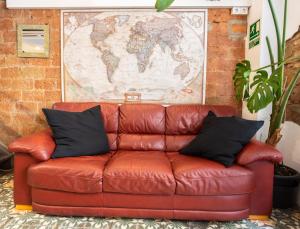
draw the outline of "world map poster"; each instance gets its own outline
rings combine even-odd
[[[64,101],[99,101],[120,103],[134,101],[144,103],[176,104],[195,103],[202,103],[204,97],[205,77],[206,29],[207,23],[205,10],[190,11],[186,10],[176,10],[161,12],[146,10],[107,10],[103,11],[62,11],[62,63],[63,95]]]

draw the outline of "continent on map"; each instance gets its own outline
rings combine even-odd
[[[202,18],[198,16],[195,16],[195,14],[192,18],[188,18],[189,24],[194,27],[196,28],[200,28],[202,24]]]
[[[181,79],[185,79],[185,77],[187,77],[190,72],[190,68],[188,63],[187,62],[183,62],[185,63],[182,63],[175,68],[174,71],[174,75],[180,75]]]
[[[127,49],[128,53],[137,55],[136,56],[138,61],[138,68],[139,72],[144,72],[149,62],[150,57],[156,44],[154,39],[150,39],[152,38],[148,35],[137,32],[130,35],[130,40],[128,44],[127,45]]]
[[[101,58],[103,62],[106,66],[107,74],[109,82],[113,83],[112,82],[112,76],[115,71],[118,67],[120,59],[120,58],[117,57],[108,50],[104,50],[102,55]]]
[[[91,24],[93,25],[93,30],[90,35],[91,41],[94,47],[98,49],[101,53],[101,59],[104,64],[106,67],[107,73],[107,77],[109,82],[112,83],[112,77],[119,64],[120,58],[118,57],[113,53],[112,54],[111,48],[105,41],[109,36],[115,32],[116,18],[115,16],[111,16],[106,18],[102,20],[95,19],[91,20]]]
[[[138,21],[131,29],[131,33],[127,45],[127,52],[131,54],[135,54],[138,62],[138,69],[140,73],[144,72],[149,64],[149,60],[153,51],[155,46],[158,44],[164,53],[167,46],[171,49],[172,53],[176,51],[176,47],[180,41],[183,36],[181,32],[181,24],[179,19],[175,18],[163,18],[155,17],[147,22]]]
[[[121,26],[122,26],[126,23],[127,23],[130,17],[129,15],[120,15],[116,16],[118,20],[118,25]]]

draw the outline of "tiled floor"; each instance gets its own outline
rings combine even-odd
[[[254,221],[246,220],[234,222],[220,222],[186,221],[153,220],[133,219],[109,218],[79,217],[52,217],[24,211],[18,211],[14,209],[12,197],[12,177],[11,173],[6,175],[0,175],[0,228],[14,229],[69,229],[78,228],[85,229],[89,228],[118,229],[138,229],[142,228],[153,229],[164,229],[183,228],[200,229],[204,228],[215,229],[220,228],[224,229],[243,228],[266,228],[295,229],[300,228],[300,210],[286,210],[282,211],[275,209],[269,221]]]

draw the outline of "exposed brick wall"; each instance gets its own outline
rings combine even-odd
[[[299,124],[300,126],[300,80],[298,80],[298,84],[297,82],[295,89],[293,91],[288,103],[287,110],[287,114],[286,119],[289,121],[293,121]],[[286,58],[292,58],[299,57],[300,55],[300,26],[298,32],[295,33],[293,37],[289,39],[286,43]],[[288,80],[289,81],[293,78],[298,70],[299,72],[300,65],[300,61],[299,61],[288,64],[287,64],[285,68],[285,74]]]
[[[246,16],[232,16],[229,9],[210,9],[208,13],[208,20],[209,24],[208,31],[208,43],[207,70],[206,93],[206,104],[226,104],[234,106],[241,110],[241,105],[236,102],[233,87],[232,78],[236,63],[245,58],[245,46],[244,38],[246,35],[247,25]]]
[[[44,118],[40,111],[42,107],[50,107],[53,102],[60,100],[60,14],[58,10],[9,10],[5,9],[5,1],[0,0],[0,141],[7,143],[19,136],[28,134],[38,130],[45,126]],[[38,58],[18,58],[16,52],[17,48],[16,39],[17,34],[16,29],[16,24],[49,24],[51,41],[50,44],[50,57],[46,59]]]
[[[45,127],[46,125],[45,120],[41,112],[41,107],[50,107],[53,103],[61,100],[60,63],[60,12],[57,10],[7,10],[5,7],[5,1],[0,0],[0,141],[7,143],[19,136],[29,134]],[[246,17],[238,16],[230,16],[230,9],[210,9],[209,14],[208,51],[206,102],[210,104],[228,104],[241,108],[235,101],[232,83],[232,75],[234,68],[236,62],[244,58],[244,38],[246,31]],[[50,30],[50,58],[45,59],[37,58],[18,58],[16,52],[17,48],[16,41],[16,24],[49,24]]]

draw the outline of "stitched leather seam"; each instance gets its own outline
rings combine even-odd
[[[139,177],[135,178],[131,177],[126,177],[122,176],[122,178],[118,177],[119,178],[115,178],[115,175],[104,175],[104,177],[110,177],[110,179],[115,179],[122,180],[126,179],[126,180],[130,179],[131,180],[138,180],[136,179],[141,180],[145,180],[154,181],[153,179],[149,178],[143,178]],[[171,177],[162,177],[158,179],[167,179],[165,178],[169,179]],[[154,179],[156,179],[155,177]],[[173,182],[173,179],[172,180]],[[174,180],[175,182],[175,179]]]
[[[238,177],[253,176],[252,173],[251,175],[247,175],[233,176],[228,176],[224,177],[214,176],[209,177],[207,176],[203,176],[199,178],[193,178],[188,176],[184,176],[184,178],[194,179],[195,180],[199,180],[203,178],[207,179],[207,178],[211,179],[214,178],[218,178],[225,179]],[[176,179],[179,179],[177,178],[179,177],[175,176]]]
[[[86,177],[73,175],[64,175],[66,176],[61,175],[57,175],[56,177],[55,175],[55,178],[59,178],[62,177],[66,178],[71,177],[75,177],[81,179],[94,181],[98,181],[98,180],[102,181],[103,179],[103,177],[99,179],[100,178],[90,179],[91,178],[87,179]],[[39,173],[39,175],[45,175],[49,176],[49,173]]]

